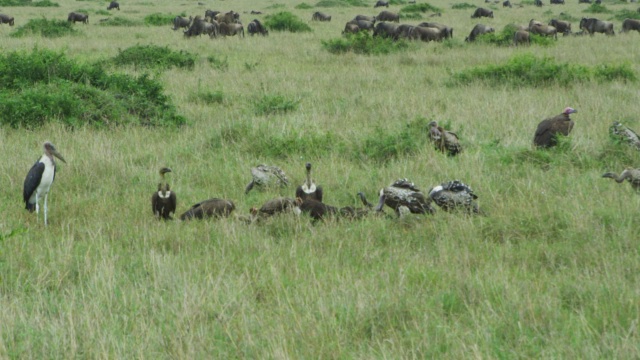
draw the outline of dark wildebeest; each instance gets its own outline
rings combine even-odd
[[[218,14],[220,14],[220,11],[206,10],[205,13],[205,18],[214,19],[215,19]]]
[[[107,10],[115,9],[120,10],[119,3],[115,1],[111,1],[108,7],[107,6]]]
[[[409,37],[416,40],[420,40],[424,42],[435,41],[442,41],[445,37],[443,33],[439,29],[431,27],[425,27],[417,26],[412,29],[412,31]]]
[[[495,32],[495,29],[493,27],[487,26],[483,24],[476,24],[472,30],[469,36],[465,38],[465,41],[470,42],[471,42],[475,41],[477,37],[484,34],[491,33]]]
[[[244,36],[244,28],[242,24],[236,23],[228,24],[230,23],[220,23],[220,34],[224,36],[233,36],[237,34],[241,34],[243,38]]]
[[[347,23],[348,24],[354,24],[358,26],[360,30],[373,31],[374,29],[374,23],[369,21],[363,20],[352,20]]]
[[[405,24],[401,24],[396,27],[396,31],[395,35],[394,40],[400,39],[401,38],[406,39],[410,38],[410,35],[414,27],[413,25]]]
[[[184,32],[184,36],[189,37],[195,36],[199,36],[205,33],[205,28],[207,24],[210,24],[204,20],[198,14],[193,20],[191,24],[188,29]]]
[[[505,0],[503,3],[503,7],[507,7],[512,8],[512,5],[510,1],[509,0]]]
[[[591,4],[592,2],[592,0],[578,0],[579,4]]]
[[[523,30],[519,30],[514,33],[514,34],[513,40],[514,46],[518,46],[520,44],[525,44],[529,45],[530,43],[530,36],[528,31]]]
[[[550,0],[550,4],[560,4],[564,5],[565,4],[565,0]]]
[[[549,24],[557,29],[557,32],[562,33],[566,36],[570,34],[571,34],[571,22],[553,19],[549,22]]]
[[[538,7],[542,7],[543,5],[542,1],[540,0],[534,0],[534,5]]]
[[[640,20],[627,18],[623,21],[621,33],[626,33],[632,30],[636,30],[636,31],[640,32]]]
[[[357,20],[363,20],[368,21],[374,23],[376,22],[376,18],[377,17],[373,16],[357,15],[353,20],[359,21]]]
[[[374,6],[374,8],[381,7],[389,7],[389,2],[387,1],[382,0],[378,0]]]
[[[543,36],[552,37],[556,39],[557,41],[557,29],[551,25],[537,24],[532,25],[529,30],[531,34],[537,34]]]
[[[261,11],[257,11],[253,10],[249,13],[254,14],[262,14],[262,12]]]
[[[89,15],[87,14],[78,13],[74,12],[72,12],[68,14],[68,22],[73,22],[74,24],[78,21],[87,24],[89,20]]]
[[[399,14],[388,11],[382,11],[376,16],[376,20],[379,21],[384,21],[399,22]]]
[[[172,28],[174,31],[179,29],[180,28],[189,28],[193,20],[193,18],[191,15],[189,18],[185,18],[180,16],[176,16],[173,21],[173,23],[174,27]]]
[[[613,27],[613,23],[606,21],[602,21],[598,19],[594,18],[582,18],[579,25],[580,29],[584,29],[591,35],[597,32],[609,35],[615,35]]]
[[[0,14],[0,24],[9,24],[9,26],[14,26],[14,17],[8,16],[10,15]]]
[[[437,29],[441,32],[444,39],[451,38],[452,38],[453,34],[453,30],[451,27],[441,24],[433,22],[424,22],[419,24],[418,25],[418,26],[423,27],[435,28]]]
[[[387,38],[396,39],[397,28],[399,25],[391,23],[385,22],[381,22],[377,24],[376,25],[373,34],[374,38],[375,37],[379,36],[383,38]]]
[[[347,34],[351,33],[352,34],[356,33],[360,31],[360,29],[356,23],[355,23],[350,22],[346,23],[345,27],[342,33],[343,34]]]
[[[602,1],[600,0],[595,0],[595,4],[600,5],[601,5]]]
[[[315,12],[312,16],[312,21],[330,22],[331,20],[331,16],[321,12]]]
[[[477,8],[471,18],[477,18],[486,17],[493,18],[493,11],[485,8]]]
[[[268,31],[264,26],[258,19],[254,19],[254,20],[250,22],[247,26],[247,31],[250,35],[259,34],[264,36],[268,36]]]
[[[225,13],[220,13],[215,16],[215,20],[220,24],[225,23],[231,24],[232,23],[239,23],[239,18],[240,14],[236,12],[232,11]]]

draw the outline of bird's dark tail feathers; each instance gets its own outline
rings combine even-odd
[[[30,202],[26,202],[26,204],[25,209],[29,211],[30,212],[34,212],[36,209],[36,205],[35,203],[33,204],[28,203]]]

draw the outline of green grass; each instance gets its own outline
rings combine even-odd
[[[312,30],[310,26],[308,25],[295,15],[289,12],[279,12],[272,15],[267,15],[265,19],[264,25],[268,28],[272,30],[278,31],[299,32],[311,32]]]
[[[325,41],[322,42],[322,46],[331,53],[336,54],[341,54],[353,52],[357,54],[378,55],[390,54],[396,52],[404,51],[410,46],[404,41],[394,41],[391,39],[371,36],[368,32],[359,32],[355,34],[347,34],[343,37]]]
[[[47,0],[38,1],[24,0],[0,0],[0,6],[7,7],[57,7],[61,6],[57,3]]]
[[[51,20],[44,18],[40,18],[38,19],[31,19],[24,25],[16,27],[16,30],[10,34],[10,36],[19,38],[28,36],[39,35],[48,38],[54,38],[79,34],[80,32],[73,27],[72,24],[65,20]]]
[[[172,50],[167,47],[162,47],[150,45],[137,45],[123,50],[119,50],[118,54],[110,62],[116,66],[127,65],[131,65],[137,68],[141,68],[146,69],[150,68],[163,69],[174,67],[188,69],[193,69],[195,65],[196,55],[185,51],[176,51]]]
[[[93,15],[90,23],[73,25],[79,36],[43,37],[37,34],[13,37],[18,28],[41,16],[31,7],[1,8],[16,19],[15,27],[1,26],[3,54],[0,69],[1,142],[5,159],[0,164],[0,358],[317,359],[639,359],[638,296],[640,262],[638,242],[640,197],[627,183],[618,184],[601,174],[640,166],[640,151],[610,139],[607,128],[616,120],[639,132],[637,75],[640,70],[638,36],[560,36],[554,46],[514,47],[462,42],[474,25],[468,10],[451,9],[452,3],[442,0],[428,2],[445,10],[442,17],[424,18],[454,27],[454,39],[441,43],[408,42],[405,50],[379,55],[329,52],[322,44],[339,38],[345,23],[358,14],[376,15],[373,3],[328,9],[332,22],[311,23],[312,9],[295,9],[300,0],[260,3],[244,0],[223,3],[239,13],[246,27],[252,10],[262,11],[261,20],[280,11],[265,9],[276,2],[315,31],[306,32],[271,31],[267,37],[185,39],[182,32],[143,23],[150,14],[202,15],[207,7],[164,0],[125,4],[111,15],[137,22],[132,26],[100,26],[92,13],[108,4],[67,0],[47,10],[47,19],[65,21],[70,9],[85,8]],[[217,197],[234,200],[238,217],[275,196],[292,196],[305,178],[305,162],[313,163],[313,179],[323,187],[327,205],[361,207],[355,193],[363,191],[371,202],[377,202],[380,189],[399,178],[408,178],[425,192],[444,181],[459,179],[472,187],[486,216],[466,216],[438,210],[434,215],[396,218],[387,207],[386,216],[312,223],[307,217],[283,216],[248,225],[235,216],[219,220],[158,222],[151,213],[149,202],[159,180],[158,169],[167,165],[174,170],[166,176],[178,198],[178,215],[200,200]],[[48,227],[42,225],[42,216],[26,212],[21,195],[24,178],[49,139],[67,160],[57,162],[56,178],[48,197]],[[172,67],[152,70],[127,65],[107,67],[102,63],[135,46],[150,46],[197,55],[193,68]],[[549,6],[497,9],[495,18],[481,21],[499,31],[509,24],[526,25],[532,17],[546,23],[563,12],[580,19],[586,6],[569,0],[562,8]],[[559,114],[567,105],[576,109],[574,130],[553,149],[533,150],[532,136],[540,120]],[[282,167],[292,183],[289,187],[244,193],[252,167],[262,163]],[[427,141],[426,125],[432,119],[459,135],[464,151],[453,158],[440,153]],[[521,82],[470,78],[449,87],[454,76],[489,67],[520,77]],[[611,19],[620,9],[635,11],[638,5],[605,3],[614,13],[600,17],[620,29],[621,20]],[[179,115],[184,125],[158,126],[151,120],[163,114]],[[58,114],[40,125],[26,126],[44,112]]]

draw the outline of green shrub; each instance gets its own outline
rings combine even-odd
[[[494,85],[531,86],[544,86],[552,84],[569,85],[575,82],[594,80],[601,81],[612,81],[616,80],[633,81],[637,79],[635,74],[629,65],[603,65],[592,68],[583,65],[566,63],[557,63],[552,57],[537,57],[532,54],[521,54],[513,57],[504,64],[477,67],[462,71],[452,76],[451,84],[464,84],[474,81],[480,81]]]
[[[137,77],[121,74],[109,74],[98,64],[81,64],[66,58],[65,54],[47,50],[34,49],[30,52],[25,51],[8,53],[0,56],[0,124],[5,124],[17,128],[35,128],[51,121],[58,121],[73,127],[87,124],[97,126],[128,124],[157,125],[180,125],[187,121],[176,113],[175,107],[164,94],[161,84],[145,75]]]
[[[626,19],[636,19],[640,20],[640,11],[634,11],[627,9],[622,9],[615,14],[614,17],[616,20],[623,21]]]
[[[407,42],[402,40],[398,41],[394,41],[391,39],[371,36],[368,32],[359,32],[355,34],[348,34],[343,38],[338,38],[332,40],[322,41],[322,46],[331,53],[338,54],[349,52],[360,54],[374,55],[385,54],[406,50],[409,46]]]
[[[293,8],[297,9],[306,10],[311,9],[314,7],[306,3],[300,3]]]
[[[16,30],[9,35],[12,37],[21,37],[35,35],[39,35],[43,37],[53,38],[71,35],[75,35],[79,33],[73,26],[72,23],[65,20],[49,20],[45,18],[39,19],[30,19],[26,24],[16,28]]]
[[[284,4],[273,4],[266,7],[268,9],[282,9],[286,8],[286,5]]]
[[[174,18],[177,16],[172,14],[153,13],[148,15],[144,17],[144,24],[151,26],[163,26],[172,25]],[[178,15],[181,16],[187,16],[184,12]]]
[[[106,21],[101,22],[98,24],[105,26],[126,26],[124,27],[133,26],[139,26],[143,23],[137,20],[133,20],[117,16],[112,18],[111,18]]]
[[[326,156],[327,153],[339,151],[345,147],[343,143],[338,141],[335,136],[329,133],[321,134],[310,134],[300,133],[295,130],[287,134],[266,136],[258,131],[254,131],[253,141],[248,151],[253,154],[260,157],[286,158],[295,155],[303,155],[306,157],[315,157]],[[246,132],[241,135],[246,137]]]
[[[7,7],[18,7],[22,6],[37,7],[59,7],[59,4],[46,0],[38,1],[34,2],[30,0],[0,0],[0,6]]]
[[[280,113],[284,113],[296,110],[298,107],[300,100],[295,100],[289,99],[281,95],[266,95],[254,102],[254,107],[256,115],[267,115]]]
[[[265,19],[264,25],[268,28],[272,30],[278,31],[301,32],[308,32],[312,31],[311,27],[306,23],[301,20],[296,16],[289,12],[280,12],[272,15],[268,15]]]
[[[408,155],[425,146],[428,141],[427,119],[423,118],[418,118],[402,127],[399,131],[395,132],[379,128],[376,128],[372,134],[363,140],[363,141],[356,149],[356,158],[365,158],[381,162],[385,162],[398,157]]]
[[[193,69],[195,64],[196,55],[190,53],[185,51],[174,51],[168,48],[154,45],[144,45],[146,46],[137,45],[120,51],[111,61],[114,65],[132,65],[136,68],[155,68],[164,69],[172,67],[181,68]]]
[[[111,16],[111,13],[107,10],[102,9],[95,11],[95,13],[96,15]]]
[[[503,29],[501,32],[490,33],[484,34],[476,39],[478,43],[486,43],[501,46],[511,46],[513,43],[513,37],[517,29],[516,25],[508,24]],[[548,37],[543,36],[535,34],[530,34],[530,40],[531,44],[543,46],[549,46],[554,45],[558,42],[554,38]]]
[[[452,5],[452,9],[471,9],[471,8],[475,9],[477,6],[472,4],[466,3],[456,3]]]
[[[588,13],[601,14],[608,13],[612,13],[612,11],[608,9],[604,5],[592,3],[589,7],[584,10],[584,12]]]
[[[560,20],[572,22],[576,22],[580,20],[579,18],[574,17],[567,13],[563,12],[562,12],[558,15],[557,19]]]
[[[209,55],[211,56],[208,56],[207,60],[212,66],[214,68],[223,72],[227,71],[228,69],[228,59],[226,56],[224,59],[218,58],[218,57],[214,55]]]
[[[439,13],[443,10],[439,8],[431,5],[427,3],[421,3],[419,4],[412,4],[401,8],[401,12],[406,13],[414,13],[418,12],[422,13],[431,12]]]
[[[368,7],[369,5],[368,3],[362,0],[322,0],[315,4],[316,7]]]

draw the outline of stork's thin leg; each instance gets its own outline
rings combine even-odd
[[[45,227],[47,224],[47,203],[48,193],[44,198],[44,221]]]
[[[36,213],[38,216],[39,212],[39,199],[37,191],[36,193],[35,203],[36,209]]]

